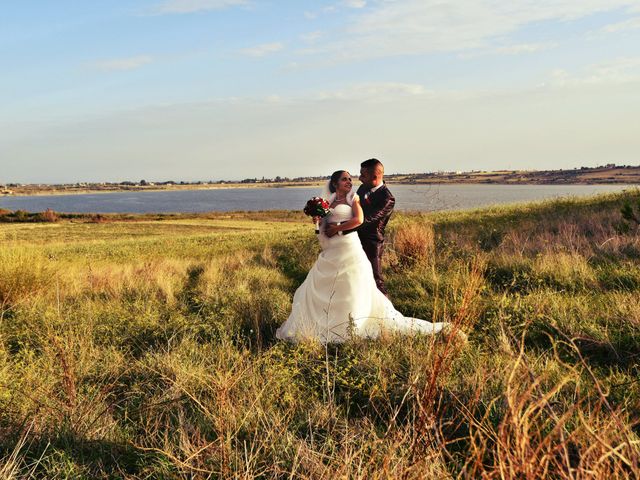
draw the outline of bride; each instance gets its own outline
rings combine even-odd
[[[362,247],[358,236],[353,230],[363,223],[363,213],[358,195],[352,191],[352,179],[348,171],[335,171],[328,184],[329,191],[330,213],[324,218],[319,240],[322,251],[302,284],[295,292],[291,312],[287,320],[276,332],[277,338],[296,341],[315,339],[323,343],[343,342],[352,337],[375,338],[385,331],[409,334],[435,334],[448,327],[448,323],[433,323],[423,320],[405,317],[395,309],[389,299],[377,288],[370,263]],[[335,224],[339,233],[331,237],[326,236],[323,229],[329,224]]]

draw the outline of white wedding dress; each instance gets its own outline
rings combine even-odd
[[[276,335],[279,339],[297,341],[314,339],[323,343],[343,342],[352,337],[375,338],[385,331],[409,334],[434,334],[440,332],[446,324],[405,317],[395,309],[389,299],[376,288],[371,265],[362,247],[357,233],[328,237],[322,232],[318,235],[322,251],[303,283],[295,292],[291,312],[286,322],[277,330]],[[323,221],[331,223],[343,222],[352,218],[352,206],[339,203]],[[348,198],[353,202],[353,192]]]

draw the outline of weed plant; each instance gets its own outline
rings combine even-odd
[[[456,342],[456,336],[405,337],[388,334],[375,341],[354,339],[340,345],[291,344],[275,340],[275,329],[288,317],[292,295],[320,252],[310,224],[295,212],[146,216],[69,216],[48,214],[47,222],[0,224],[0,478],[350,478],[623,479],[640,477],[640,230],[623,218],[621,208],[638,203],[639,191],[622,194],[439,214],[397,213],[391,219],[384,274],[395,306],[408,316],[449,322],[469,335],[469,343]]]

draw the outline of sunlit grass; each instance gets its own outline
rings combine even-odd
[[[389,228],[385,273],[392,301],[405,314],[436,321],[449,320],[470,335],[466,345],[451,337],[411,338],[386,335],[378,341],[353,340],[340,346],[292,345],[274,340],[275,329],[288,317],[292,295],[319,253],[310,222],[297,212],[137,216],[63,218],[56,223],[0,223],[0,474],[10,478],[491,478],[632,478],[640,474],[640,370],[640,231],[621,227],[620,206],[637,192],[581,200],[565,200],[464,212],[393,215]]]

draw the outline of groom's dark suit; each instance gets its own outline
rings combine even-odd
[[[374,277],[379,290],[387,296],[387,292],[381,274],[381,258],[383,253],[385,228],[387,224],[395,204],[395,199],[384,183],[373,192],[362,184],[357,191],[363,211],[364,217],[363,223],[357,230],[363,248],[368,258],[372,265]]]

